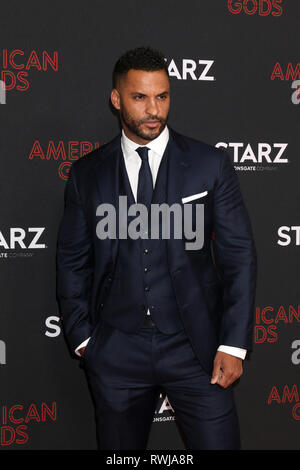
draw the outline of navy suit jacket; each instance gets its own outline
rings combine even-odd
[[[174,203],[183,204],[181,199],[199,193],[205,193],[204,197],[192,200],[191,204],[204,204],[204,246],[199,250],[185,250],[185,238],[167,240],[169,269],[180,314],[187,334],[198,358],[204,369],[211,372],[216,351],[220,344],[252,350],[252,344],[256,279],[256,252],[251,225],[243,200],[237,176],[227,153],[223,150],[182,135],[170,128],[167,197],[166,203],[170,206]],[[119,177],[119,159],[123,158],[121,148],[121,133],[113,140],[73,163],[66,186],[64,214],[59,229],[57,247],[57,295],[66,337],[72,352],[83,341],[90,336],[101,318],[101,304],[105,303],[109,278],[113,275],[118,249],[118,238],[101,240],[96,236],[96,226],[99,220],[95,213],[99,204],[109,203],[114,205],[118,217]]]

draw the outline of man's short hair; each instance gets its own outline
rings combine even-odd
[[[113,72],[113,87],[116,88],[119,80],[122,76],[125,76],[130,69],[149,71],[165,70],[168,76],[168,70],[166,62],[163,54],[159,51],[155,49],[148,47],[139,47],[126,52],[119,58],[114,67]]]

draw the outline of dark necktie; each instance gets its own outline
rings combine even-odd
[[[137,202],[145,205],[148,207],[150,207],[153,191],[153,184],[152,175],[148,160],[148,155],[149,147],[138,147],[136,150],[140,157],[142,162],[139,172],[138,184],[137,195]]]

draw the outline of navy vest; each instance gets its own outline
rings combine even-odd
[[[118,252],[114,274],[110,280],[110,287],[101,314],[102,318],[111,325],[126,332],[137,332],[143,323],[148,308],[152,318],[160,331],[167,334],[171,334],[184,329],[178,308],[168,267],[167,252],[167,241],[163,239],[140,239],[134,240],[128,237],[127,239],[119,239]],[[152,203],[161,204],[166,201],[169,145],[167,146],[160,164],[153,194]],[[119,194],[127,196],[128,206],[135,203],[125,165],[123,154],[120,149],[120,180]],[[137,216],[128,217],[128,224]],[[148,233],[150,237],[151,228],[149,223]]]

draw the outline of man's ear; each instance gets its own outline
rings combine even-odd
[[[120,95],[117,89],[115,87],[111,92],[111,99],[112,105],[113,105],[115,109],[120,110]]]

